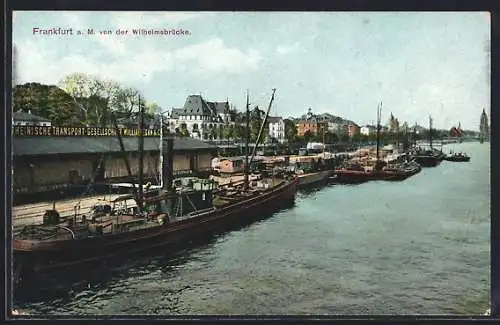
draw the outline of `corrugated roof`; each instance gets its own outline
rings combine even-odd
[[[39,155],[63,154],[94,153],[121,152],[118,138],[114,137],[15,137],[13,140],[13,154],[16,156]],[[216,147],[199,140],[191,138],[176,138],[174,141],[174,151],[208,150],[215,149]],[[150,151],[159,150],[160,139],[156,137],[144,137],[144,151]],[[138,151],[138,137],[123,137],[124,146],[126,151]]]

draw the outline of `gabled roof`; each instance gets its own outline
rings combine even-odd
[[[302,119],[298,122],[301,123],[320,123],[322,122],[317,119],[317,118],[313,116],[314,117],[312,117],[308,119]]]
[[[21,121],[40,122],[51,122],[49,119],[35,115],[21,111],[18,111],[13,113],[12,117],[14,121]]]
[[[224,114],[229,112],[229,103],[227,102],[207,102],[208,105],[212,110],[215,114]]]
[[[121,152],[118,137],[48,137],[13,137],[13,150],[14,156],[42,155],[63,154],[96,153]],[[191,138],[174,138],[174,151],[183,151],[212,150],[216,147],[199,140]],[[144,151],[154,151],[159,150],[160,141],[159,137],[144,137]],[[122,137],[126,152],[138,152],[138,137]]]
[[[182,108],[172,108],[171,115],[170,113],[170,118],[176,119],[177,118],[182,114],[184,109]]]
[[[200,95],[192,95],[188,96],[184,105],[182,113],[179,115],[207,115],[211,116],[214,115],[212,110]]]
[[[271,123],[277,123],[284,120],[283,119],[282,117],[270,117],[269,115],[268,120],[268,122]]]

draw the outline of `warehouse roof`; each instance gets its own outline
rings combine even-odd
[[[66,137],[13,137],[13,154],[16,156],[39,155],[64,154],[94,153],[121,152],[118,137],[76,137],[72,136]],[[199,140],[191,138],[174,138],[174,151],[183,151],[210,150],[216,147]],[[154,151],[159,150],[160,139],[156,137],[144,137],[144,151]],[[124,146],[126,151],[138,151],[138,137],[123,137]]]

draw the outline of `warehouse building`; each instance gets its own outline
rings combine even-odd
[[[72,132],[80,136],[56,136],[52,126],[50,131],[37,132],[41,136],[32,136],[33,132],[22,130],[15,130],[15,135],[13,139],[13,186],[14,194],[34,194],[82,186],[91,183],[99,184],[125,181],[137,178],[139,167],[139,138],[135,136],[126,136],[122,137],[126,153],[130,166],[132,179],[129,175],[119,141],[118,136],[86,136],[87,132]],[[174,176],[207,174],[211,169],[211,160],[216,154],[216,147],[192,138],[175,138],[174,143],[174,153],[173,164]],[[156,136],[144,137],[144,176],[146,180],[154,182],[158,180],[160,163],[160,138]],[[100,134],[110,134],[101,130]],[[57,134],[68,134],[64,132]]]

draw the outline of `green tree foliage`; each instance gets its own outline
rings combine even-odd
[[[340,142],[345,143],[350,141],[350,138],[348,134],[342,134],[340,137]]]
[[[325,132],[325,143],[335,143],[339,141],[338,137],[335,133],[329,132]]]
[[[161,113],[161,107],[157,104],[153,102],[147,102],[145,106],[145,112],[146,114],[151,116],[155,116]]]
[[[245,142],[246,134],[246,126],[239,124],[235,124],[234,129],[235,129],[234,134],[235,140],[242,141],[240,142]]]
[[[284,121],[285,133],[285,137],[288,142],[291,143],[295,142],[297,139],[297,128],[295,122],[289,119],[285,119]]]
[[[181,123],[179,129],[179,135],[182,137],[189,137],[190,134],[187,128],[187,127],[186,123]]]
[[[54,125],[69,126],[80,126],[80,111],[71,98],[65,91],[54,85],[44,85],[37,83],[28,83],[15,86],[13,90],[13,110],[18,111],[31,112],[32,114],[51,119]]]
[[[224,139],[234,140],[235,138],[235,126],[232,124],[226,124],[224,127]]]
[[[226,134],[225,126],[224,125],[220,125],[218,126],[214,126],[214,128],[217,128],[218,139],[223,140],[223,139],[227,139]]]
[[[104,80],[82,73],[73,73],[62,79],[57,86],[51,85],[44,85],[37,83],[30,83],[15,86],[13,90],[13,107],[14,111],[22,110],[26,112],[30,111],[36,115],[50,119],[54,125],[72,125],[105,126],[112,125],[111,115],[112,111],[118,120],[137,120],[139,110],[143,106],[146,118],[152,118],[161,113],[161,109],[156,103],[146,102],[141,93],[137,89],[130,87],[125,87],[112,80]]]
[[[146,113],[146,102],[139,91],[137,89],[130,87],[116,89],[117,90],[115,94],[111,101],[111,105],[112,109],[118,117],[126,119],[131,119],[136,118],[138,113],[143,106]]]
[[[66,91],[72,98],[75,103],[83,112],[85,124],[90,125],[105,126],[111,124],[110,117],[112,111],[118,119],[129,119],[136,118],[141,107],[144,107],[145,115],[151,115],[157,113],[159,110],[156,104],[150,103],[147,104],[141,93],[137,89],[130,87],[124,87],[112,80],[102,80],[96,77],[80,73],[74,73],[63,78],[59,83],[60,87]],[[100,100],[88,100],[93,98],[100,98]]]
[[[265,117],[265,112],[261,110],[260,110],[258,106],[256,106],[250,113],[250,141],[252,142],[256,142],[262,124]],[[269,135],[269,127],[267,122],[264,126],[261,137],[261,143],[266,141]]]
[[[310,142],[312,140],[313,136],[313,134],[308,130],[307,130],[302,137],[305,143]]]
[[[218,139],[218,134],[217,129],[216,127],[212,127],[211,129],[210,127],[209,134],[209,139],[213,140]]]

